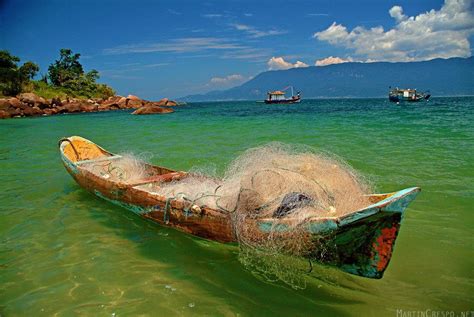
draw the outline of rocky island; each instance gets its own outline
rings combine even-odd
[[[20,59],[5,50],[0,51],[0,119],[37,116],[47,116],[59,114],[107,111],[129,109],[138,109],[132,114],[170,113],[175,111],[169,107],[180,105],[176,102],[165,98],[158,101],[149,101],[130,94],[126,97],[116,95],[114,90],[110,86],[97,82],[100,73],[96,70],[85,72],[79,60],[80,54],[74,53],[69,49],[61,49],[59,58],[48,67],[48,74],[37,80],[33,80],[39,70],[39,66],[31,61],[18,65]]]

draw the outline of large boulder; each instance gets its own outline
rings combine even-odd
[[[18,96],[18,98],[19,100],[31,106],[31,107],[35,106],[40,107],[47,106],[48,104],[46,100],[44,98],[40,97],[33,93],[23,93]]]
[[[8,114],[12,117],[19,117],[24,116],[22,109],[18,108],[10,108],[6,110],[3,111],[10,113]],[[29,109],[31,107],[25,107]]]
[[[75,100],[68,103],[63,104],[63,106],[57,108],[60,114],[61,113],[68,113],[87,112],[94,112],[98,110],[98,106],[99,105],[90,103],[86,100]]]
[[[14,97],[10,98],[4,98],[0,99],[0,110],[4,110],[7,111],[10,109],[24,109],[29,107],[30,106],[22,102],[18,99]]]
[[[121,97],[117,102],[118,105],[120,109],[128,109],[129,107],[127,106],[128,100],[127,98],[123,97]]]
[[[176,106],[179,104],[177,102],[170,100],[169,99],[166,105],[167,106]]]
[[[39,107],[35,106],[33,107],[28,107],[24,109],[23,110],[22,112],[24,116],[38,116],[43,115],[43,112]]]
[[[4,111],[5,110],[9,109],[11,106],[11,105],[8,99],[4,98],[1,98],[0,101],[0,110]]]
[[[165,106],[169,107],[176,106],[180,105],[175,101],[167,99],[169,98],[164,98],[159,101],[153,103],[158,106]]]
[[[82,112],[81,103],[76,101],[72,101],[64,103],[63,104],[62,106],[57,108],[59,113],[71,113]]]
[[[11,114],[8,112],[4,110],[0,110],[0,119],[6,119],[11,117]]]
[[[164,98],[159,101],[154,103],[157,106],[166,106],[169,100],[168,98]]]
[[[127,99],[123,97],[119,96],[112,96],[107,99],[100,104],[98,108],[99,111],[104,111],[122,109],[126,108],[126,103]]]
[[[91,104],[92,103],[81,103],[80,107],[82,112],[94,112],[98,111],[98,107],[99,105],[95,103]]]
[[[117,110],[121,109],[118,103],[105,103],[98,105],[98,111],[102,111]]]
[[[152,106],[144,106],[139,108],[132,113],[132,114],[139,115],[154,114],[161,113],[159,114],[166,113],[170,113],[174,112],[174,110],[170,108],[164,108],[154,105],[150,105]]]
[[[47,108],[43,110],[44,115],[55,115],[55,114],[59,113],[59,112],[58,108]]]
[[[141,101],[142,99],[134,95],[129,95],[128,94],[127,99],[132,100],[134,100]]]
[[[51,101],[51,106],[56,107],[61,107],[63,104],[60,98],[56,97],[57,98],[52,98]]]
[[[127,107],[130,108],[139,108],[143,106],[144,105],[144,101],[140,99],[128,99],[127,102]]]
[[[14,97],[10,98],[9,97],[9,101],[12,106],[18,109],[24,109],[28,107],[28,104],[26,104],[22,102],[18,99]]]

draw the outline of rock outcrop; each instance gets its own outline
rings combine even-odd
[[[128,95],[127,97],[117,96],[113,96],[106,99],[83,99],[69,98],[62,100],[59,98],[45,99],[33,93],[22,93],[16,97],[4,98],[0,98],[0,119],[19,117],[38,116],[47,116],[59,114],[74,113],[81,113],[118,110],[127,109],[137,109],[134,114],[168,113],[175,112],[170,108],[163,108],[160,106],[173,106],[178,104],[166,98],[156,102],[144,100],[134,95]]]

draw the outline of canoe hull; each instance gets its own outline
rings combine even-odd
[[[375,203],[364,209],[339,217],[332,217],[312,219],[307,224],[307,230],[312,238],[312,251],[305,256],[326,265],[333,266],[352,274],[372,278],[381,278],[389,263],[404,211],[410,201],[414,199],[421,189],[414,187],[394,193],[369,196]],[[80,162],[73,162],[64,152],[64,145],[60,144],[61,150],[61,155],[65,168],[80,186],[97,196],[118,206],[128,209],[146,219],[151,220],[161,225],[172,227],[184,232],[203,238],[225,243],[236,242],[236,237],[232,223],[231,214],[205,207],[194,209],[183,201],[156,195],[136,186],[111,181],[82,168]],[[257,226],[259,231],[263,236],[275,228],[275,223],[282,220],[273,218],[250,224]],[[172,173],[176,171],[156,166],[151,166],[161,173]],[[278,223],[279,228],[286,231],[285,223]],[[100,148],[107,155],[114,155]]]

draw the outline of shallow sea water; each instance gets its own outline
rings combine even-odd
[[[266,105],[249,102],[194,103],[178,108],[174,114],[146,116],[131,116],[128,111],[5,120],[0,121],[0,316],[65,316],[78,315],[101,316],[157,315],[266,316],[304,316],[309,315],[336,316],[397,316],[397,312],[418,311],[474,311],[474,97],[458,98],[435,98],[427,103],[397,106],[382,99],[306,100],[298,105]],[[58,138],[72,135],[81,135],[116,153],[129,152],[140,154],[153,163],[181,170],[193,168],[223,171],[229,163],[246,149],[275,141],[305,145],[335,153],[345,159],[356,169],[371,179],[380,193],[419,185],[423,191],[407,210],[390,264],[382,280],[370,280],[318,265],[306,279],[307,288],[297,291],[282,283],[271,283],[245,269],[238,260],[238,248],[200,239],[146,221],[125,210],[101,200],[81,189],[67,173],[61,163],[57,147]]]

